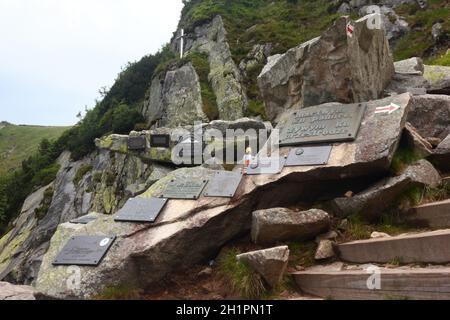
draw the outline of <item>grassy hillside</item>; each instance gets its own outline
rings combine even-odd
[[[23,160],[27,159],[32,154],[36,152],[42,139],[54,140],[60,137],[63,132],[70,127],[54,127],[32,126],[22,126],[7,124],[2,122],[0,125],[0,177],[11,171],[20,167]]]

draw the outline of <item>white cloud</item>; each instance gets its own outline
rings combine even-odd
[[[111,86],[120,68],[130,61],[138,60],[144,55],[155,52],[165,43],[169,41],[177,25],[182,6],[181,0],[0,0],[0,119],[16,123],[49,124],[72,124],[76,122],[75,115],[87,105],[92,106],[98,95],[98,89],[103,86]]]

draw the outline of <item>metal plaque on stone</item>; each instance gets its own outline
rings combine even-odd
[[[356,140],[366,108],[366,104],[353,104],[351,105],[332,105],[311,107],[300,110],[294,113],[283,126],[280,131],[280,146],[291,146],[318,143],[341,142]]]
[[[195,200],[199,198],[208,182],[207,180],[185,180],[180,179],[178,180],[172,180],[168,185],[162,196],[163,198],[172,199],[180,199]]]
[[[97,220],[97,217],[87,215],[76,219],[71,220],[70,223],[75,224],[87,224],[93,221]]]
[[[143,136],[139,136],[137,137],[129,137],[128,142],[128,149],[131,150],[142,150],[146,148],[146,138]]]
[[[128,200],[124,207],[117,213],[114,220],[116,221],[123,222],[152,223],[155,222],[157,218],[164,208],[168,200],[163,198],[133,198]]]
[[[254,175],[275,174],[280,174],[283,169],[285,165],[286,161],[285,157],[263,158],[254,159],[248,167],[247,170],[247,175]]]
[[[242,172],[217,171],[214,176],[212,180],[208,183],[208,186],[205,191],[204,196],[209,197],[216,197],[233,198],[238,188],[243,176]]]
[[[67,265],[90,266],[98,266],[101,262],[111,247],[116,238],[115,236],[77,236],[71,238],[66,245],[54,260],[53,265]]]
[[[151,135],[150,138],[150,146],[153,148],[170,148],[170,135],[166,134],[159,134],[155,135]]]
[[[328,164],[331,153],[333,146],[314,146],[312,147],[307,147],[293,148],[290,152],[286,162],[286,166],[307,166],[324,165]]]

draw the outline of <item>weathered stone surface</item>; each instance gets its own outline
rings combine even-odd
[[[105,149],[110,150],[115,152],[126,153],[127,153],[128,149],[128,136],[126,135],[122,135],[112,134],[114,135],[105,136],[99,139],[95,140],[96,147],[99,149]]]
[[[284,54],[270,57],[267,64],[258,78],[258,84],[266,105],[266,111],[271,120],[277,120],[281,113],[297,104],[301,107],[307,107],[334,101],[345,103],[367,101],[380,98],[383,91],[390,81],[394,73],[394,67],[388,44],[383,30],[367,29],[367,20],[371,18],[368,16],[355,22],[355,30],[353,38],[346,35],[346,27],[350,21],[348,17],[342,17],[336,21],[334,25],[321,36],[290,50]]]
[[[289,256],[290,252],[288,246],[283,246],[275,248],[251,252],[242,254],[237,256],[238,260],[248,264],[252,268],[260,274],[271,288],[275,288],[281,281],[286,270],[288,264]]]
[[[337,215],[341,217],[349,216],[354,214],[358,214],[370,220],[378,217],[383,214],[385,210],[396,205],[404,193],[414,187],[427,186],[435,187],[439,185],[441,181],[441,177],[434,167],[427,160],[421,160],[415,164],[408,167],[400,176],[384,179],[368,189],[358,194],[351,198],[337,198],[329,203],[330,210]]]
[[[435,94],[443,94],[450,95],[450,67],[442,66],[433,66],[425,65],[425,71],[424,76],[430,84],[430,89],[429,87],[428,93]]]
[[[431,158],[433,162],[437,167],[437,168],[443,172],[450,172],[450,133],[438,146],[434,151],[434,153]]]
[[[399,74],[416,75],[423,75],[424,71],[424,66],[422,58],[414,57],[409,59],[399,61],[394,63],[395,68],[395,72]]]
[[[162,120],[164,113],[163,94],[164,80],[159,75],[153,79],[150,87],[146,95],[142,113],[148,124],[153,124],[157,122]]]
[[[408,115],[408,120],[417,130],[423,138],[436,137],[443,139],[450,133],[450,96],[442,95],[422,95],[413,97],[410,111]]]
[[[302,292],[316,296],[338,300],[384,300],[388,299],[399,300],[411,299],[415,300],[446,300],[450,299],[450,268],[418,268],[390,269],[382,268],[378,269],[381,274],[381,289],[371,289],[368,285],[369,277],[374,274],[374,269],[366,269],[364,270],[322,271],[308,271],[293,273],[294,280],[302,291]],[[369,282],[374,288],[377,283]]]
[[[11,300],[35,300],[33,292],[33,288],[29,286],[23,286],[13,285],[9,283],[4,282],[0,282],[0,301]]]
[[[334,248],[334,244],[332,241],[328,240],[322,240],[319,244],[315,254],[315,260],[324,260],[332,258],[335,256]]]
[[[428,226],[434,228],[450,228],[450,199],[445,201],[431,203],[415,207],[410,210],[405,217],[407,221],[417,224],[421,226]]]
[[[430,156],[433,152],[433,150],[432,152],[433,146],[425,139],[424,139],[410,123],[407,123],[406,127],[405,128],[405,136],[409,147],[414,150],[415,153],[422,158],[426,158]]]
[[[150,286],[172,272],[179,269],[179,265],[188,266],[204,261],[205,257],[213,257],[226,242],[251,231],[251,212],[268,208],[293,206],[300,201],[314,201],[328,192],[334,192],[340,188],[343,194],[349,190],[349,184],[358,179],[366,181],[374,175],[384,175],[388,170],[406,121],[406,115],[411,98],[408,94],[369,103],[358,137],[353,143],[335,143],[329,162],[326,166],[298,167],[286,168],[278,175],[245,176],[233,199],[210,198],[202,197],[197,201],[171,200],[154,225],[140,225],[114,222],[112,216],[105,216],[85,226],[75,226],[71,224],[61,224],[52,239],[50,247],[44,258],[37,282],[37,289],[42,297],[66,298],[68,297],[87,298],[99,293],[106,287],[124,284],[129,286],[144,287]],[[118,238],[99,268],[81,268],[81,285],[79,290],[69,292],[64,284],[67,277],[67,267],[55,267],[51,264],[56,255],[72,235],[116,234]],[[168,182],[174,177],[190,179],[203,179],[215,172],[202,168],[186,168],[174,171],[151,187],[139,197],[157,197],[162,194]],[[400,106],[399,110],[389,115],[375,115],[375,107],[388,105],[392,102]],[[286,154],[290,148],[282,148],[281,153]]]
[[[338,246],[339,256],[341,260],[353,263],[387,263],[397,260],[403,263],[416,263],[420,262],[437,264],[450,262],[450,250],[448,245],[450,238],[450,230],[442,230],[438,231],[398,236],[396,237],[358,241],[342,244]]]
[[[276,208],[272,209],[262,210],[253,213],[252,232],[252,239],[255,244],[272,244],[285,241],[297,241],[313,239],[318,235],[329,230],[330,224],[330,216],[325,211],[314,209],[303,212],[297,212],[284,208]]]
[[[269,42],[269,44],[256,44],[248,54],[247,57],[242,60],[239,65],[239,68],[241,72],[245,77],[256,68],[258,68],[261,64],[266,63],[268,58],[271,54],[272,50],[272,46]]]

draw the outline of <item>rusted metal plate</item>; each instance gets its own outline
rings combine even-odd
[[[291,146],[318,143],[323,143],[347,141],[351,141],[356,140],[366,108],[366,104],[353,104],[351,105],[333,105],[312,107],[303,109],[296,112],[290,117],[280,131],[280,146]]]

